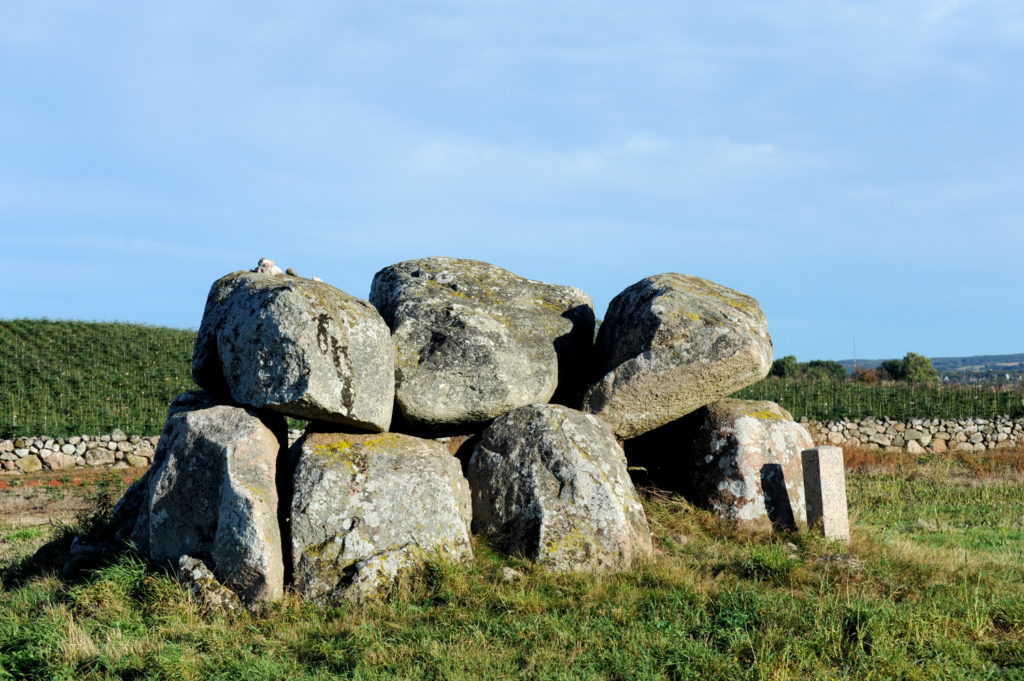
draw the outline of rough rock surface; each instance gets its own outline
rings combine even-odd
[[[468,474],[473,495],[474,530],[489,535],[500,550],[525,555],[554,570],[614,570],[627,568],[635,558],[652,553],[652,545],[646,517],[627,471],[625,456],[607,425],[594,416],[558,405],[531,405],[511,411],[495,420],[484,432],[469,461]]]
[[[259,273],[274,275],[278,275],[282,274],[282,270],[278,267],[274,261],[266,258],[261,258],[258,262],[257,266],[251,271]],[[293,272],[289,272],[290,275]]]
[[[440,443],[399,434],[363,435],[333,433],[308,433],[292,447],[291,454],[296,463],[290,521],[292,558],[295,588],[301,595],[316,601],[363,600],[385,594],[402,572],[436,555],[456,560],[472,557],[470,533],[471,507],[469,488],[457,459]]]
[[[821,446],[802,451],[803,477],[808,525],[818,529],[826,538],[849,543],[850,535],[845,478],[844,454],[840,447],[830,446]]]
[[[793,421],[790,414],[773,402],[726,399],[713,403],[694,415],[698,424],[692,461],[697,500],[707,504],[718,516],[735,521],[738,526],[751,530],[786,529],[806,526],[806,510],[801,452],[814,446],[813,440],[805,427]]]
[[[157,562],[176,564],[181,555],[190,555],[207,561],[220,582],[234,590],[246,604],[279,599],[283,595],[284,563],[278,512],[277,463],[286,426],[282,417],[273,414],[264,416],[273,426],[269,427],[251,410],[225,404],[208,393],[197,391],[181,394],[172,404],[151,469],[137,484],[130,488],[114,511],[117,524],[137,510],[137,517],[130,537],[142,553]]]
[[[396,350],[396,396],[398,409],[408,422],[430,428],[483,423],[511,409],[535,402],[560,401],[577,402],[587,374],[593,336],[594,318],[592,299],[579,289],[525,279],[503,269],[480,261],[440,257],[432,257],[398,263],[379,271],[374,278],[369,298],[392,329]]]
[[[772,345],[763,313],[755,299],[701,278],[671,273],[648,277],[624,290],[611,301],[598,335],[596,351],[600,368],[599,379],[585,391],[582,410],[594,413],[610,424],[618,437],[626,440],[668,423],[765,377],[772,362]]]
[[[189,592],[200,606],[209,611],[221,611],[229,613],[235,613],[242,610],[242,603],[237,595],[218,581],[212,571],[200,560],[191,556],[184,555],[179,558],[176,568],[177,577],[183,588]]]
[[[29,454],[15,461],[15,466],[23,472],[28,473],[36,472],[42,469],[43,465],[41,460],[36,454]]]
[[[372,305],[321,282],[283,274],[236,272],[217,280],[211,288],[195,345],[192,374],[197,384],[209,391],[227,396],[244,405],[269,408],[294,417],[334,422],[369,430],[386,430],[390,422],[394,391],[394,352],[389,329]]]

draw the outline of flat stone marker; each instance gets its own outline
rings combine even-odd
[[[845,473],[842,447],[833,446],[821,446],[802,451],[802,459],[807,520],[809,527],[818,527],[826,538],[844,542],[849,542],[850,538],[845,480]]]

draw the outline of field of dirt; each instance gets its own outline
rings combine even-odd
[[[0,474],[0,522],[7,526],[30,526],[66,522],[90,508],[98,495],[109,492],[119,497],[124,488],[143,474],[146,468],[126,468],[115,470],[44,471],[21,475]]]

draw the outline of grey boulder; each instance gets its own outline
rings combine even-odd
[[[596,351],[601,377],[585,391],[582,410],[594,413],[607,422],[619,438],[628,439],[662,426],[765,377],[772,362],[772,345],[764,315],[755,299],[701,278],[672,273],[648,277],[624,290],[612,300],[598,334]]]
[[[242,610],[242,603],[238,596],[230,589],[221,584],[210,569],[200,560],[191,556],[183,555],[178,560],[176,573],[179,583],[195,600],[206,611],[220,611],[230,614],[236,613]]]
[[[470,528],[471,506],[469,489],[458,462],[441,443],[393,433],[377,435],[330,433],[307,433],[290,451],[296,463],[290,521],[291,544],[295,589],[301,595],[317,602],[360,601],[384,596],[402,574],[434,557],[458,561],[472,557]]]
[[[396,351],[396,405],[408,423],[431,428],[482,424],[511,409],[535,402],[560,401],[577,402],[584,386],[593,339],[594,318],[592,300],[580,289],[530,280],[484,262],[444,257],[433,257],[401,262],[375,274],[369,297],[392,330]]]
[[[211,288],[196,341],[193,362],[193,377],[199,386],[249,406],[269,408],[296,418],[328,421],[373,431],[386,430],[390,423],[394,390],[394,351],[388,327],[372,305],[324,283],[291,275],[244,271],[232,273],[216,281]]]
[[[807,518],[803,478],[802,452],[815,446],[808,429],[794,421],[789,413],[773,402],[725,399],[709,405],[695,415],[694,449],[691,460],[696,500],[708,506],[720,517],[734,522],[741,528],[757,531],[772,529],[791,529],[806,527]]]
[[[500,550],[528,557],[555,571],[620,570],[652,551],[650,532],[642,506],[627,472],[626,459],[610,429],[596,417],[559,405],[530,405],[509,412],[495,420],[484,432],[468,463],[468,475],[473,495],[474,531],[487,534]]]
[[[122,524],[133,514],[137,515],[130,537],[140,551],[155,562],[175,565],[184,554],[204,559],[219,580],[248,604],[278,600],[283,595],[284,579],[283,549],[278,517],[277,464],[286,427],[283,418],[275,414],[267,416],[271,426],[249,409],[226,404],[206,392],[196,391],[181,395],[173,402],[151,467],[144,477],[129,489],[115,510],[115,524]]]

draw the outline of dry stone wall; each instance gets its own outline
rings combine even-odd
[[[29,473],[44,470],[63,470],[77,468],[147,466],[151,463],[158,437],[129,436],[118,429],[109,434],[97,436],[78,436],[63,438],[41,437],[23,437],[0,441],[0,469],[5,471]]]
[[[905,421],[896,421],[888,419],[871,419],[818,422],[802,420],[809,430],[816,444],[849,447],[863,447],[906,451],[913,454],[942,453],[947,451],[982,452],[989,450],[1024,447],[1024,419],[998,417],[994,419],[971,418],[951,420],[929,419],[916,419]]]
[[[951,420],[925,419],[898,421],[887,419],[869,419],[819,422],[801,419],[801,423],[808,428],[816,445],[899,449],[914,454],[954,451],[975,452],[1024,447],[1024,419],[1000,417],[993,419],[976,418]],[[45,470],[142,467],[150,465],[159,437],[128,435],[116,429],[111,434],[60,438],[28,436],[0,441],[0,473],[24,473]],[[294,443],[302,433],[293,429],[289,434],[289,444]]]
[[[159,440],[158,436],[127,435],[120,429],[108,434],[65,437],[22,437],[0,441],[0,473],[31,473],[43,470],[69,470],[74,469],[147,467],[151,464]],[[289,431],[289,443],[295,442],[301,434],[300,430]]]

